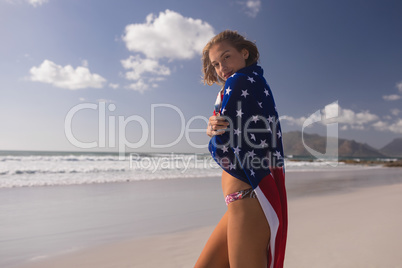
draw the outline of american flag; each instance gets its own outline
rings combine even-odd
[[[253,188],[262,207],[271,230],[271,236],[268,251],[268,267],[283,267],[285,253],[287,233],[287,201],[285,183],[284,159],[281,128],[277,111],[271,90],[263,76],[263,70],[257,63],[239,70],[228,79],[218,96],[214,114],[223,116],[230,123],[224,134],[213,136],[209,144],[209,151],[217,163],[229,174],[241,180],[250,184]]]

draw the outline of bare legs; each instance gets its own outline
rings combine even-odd
[[[223,268],[230,267],[229,262],[227,242],[227,230],[228,216],[228,212],[226,212],[214,230],[207,242],[196,263],[195,268],[206,268],[210,267]]]
[[[267,268],[267,251],[270,237],[269,226],[262,209],[257,199],[247,198],[230,203],[228,209],[214,230],[206,244],[195,266],[197,268],[217,268],[260,267]],[[222,184],[224,195],[233,192],[245,189],[250,187],[249,185],[224,173],[222,177]]]
[[[228,206],[228,215],[227,236],[230,268],[236,268],[240,267],[267,268],[267,253],[270,235],[269,226],[261,207],[257,199],[248,198],[235,201]]]

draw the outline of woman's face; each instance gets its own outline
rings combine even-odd
[[[221,42],[212,46],[209,51],[209,57],[212,65],[215,69],[217,74],[221,79],[225,81],[233,74],[242,68],[246,67],[246,60],[249,56],[248,50],[244,49],[240,52],[232,46],[227,42]]]

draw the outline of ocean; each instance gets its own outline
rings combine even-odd
[[[221,170],[209,154],[160,153],[130,153],[121,159],[117,153],[71,152],[18,151],[0,151],[0,188],[47,186],[54,186],[101,183],[107,183],[184,178],[211,177],[220,176]],[[341,162],[323,162],[307,158],[294,157],[285,159],[285,172],[304,171],[314,171],[348,169],[355,169],[360,167],[355,165],[348,165]]]

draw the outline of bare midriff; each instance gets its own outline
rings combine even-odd
[[[252,187],[248,184],[234,177],[228,173],[224,171],[222,171],[222,188],[224,197],[225,197],[229,194],[242,190],[248,189]]]

